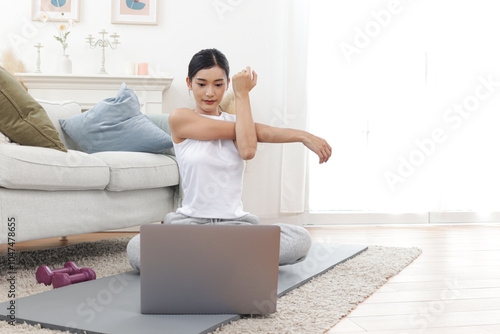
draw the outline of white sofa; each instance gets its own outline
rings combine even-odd
[[[167,154],[160,154],[129,152],[104,152],[89,154],[79,151],[77,145],[62,130],[58,120],[81,113],[81,106],[74,102],[63,102],[59,103],[39,101],[51,119],[68,151],[64,152],[47,148],[0,143],[0,244],[52,237],[68,236],[114,229],[124,228],[161,221],[165,214],[176,209],[180,203],[178,167],[172,150]],[[169,132],[167,115],[147,115],[153,122],[165,131]]]

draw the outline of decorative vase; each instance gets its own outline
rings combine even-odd
[[[69,55],[63,54],[60,59],[59,66],[59,72],[62,73],[72,73],[72,62],[69,58]]]

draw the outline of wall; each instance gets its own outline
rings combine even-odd
[[[233,74],[250,64],[259,74],[259,82],[252,92],[252,107],[255,121],[280,126],[284,105],[284,42],[287,7],[286,0],[275,0],[271,2],[263,0],[191,0],[187,1],[159,0],[159,22],[158,26],[111,24],[111,2],[99,0],[81,0],[80,19],[68,37],[69,47],[67,51],[73,62],[73,73],[98,73],[102,56],[98,49],[92,49],[86,44],[85,37],[91,34],[95,37],[102,28],[119,34],[121,43],[116,51],[106,50],[106,68],[110,74],[124,74],[126,62],[148,62],[154,72],[172,74],[175,78],[171,87],[165,94],[164,114],[178,107],[193,106],[185,82],[189,60],[199,49],[215,47],[225,53],[229,60]],[[40,42],[45,46],[42,50],[42,73],[55,72],[57,60],[62,49],[53,36],[55,29],[52,23],[35,22],[31,20],[31,0],[10,1],[8,12],[4,9],[0,12],[0,51],[13,45],[31,72],[36,69],[36,50],[33,45]],[[279,213],[281,166],[281,145],[259,144],[258,156],[247,164],[243,199],[246,210],[263,217],[271,217]]]

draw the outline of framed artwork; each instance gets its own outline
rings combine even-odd
[[[158,0],[112,0],[112,6],[111,23],[116,24],[133,24],[154,25],[158,25]]]
[[[71,19],[76,22],[80,21],[79,20],[79,12],[80,0],[32,0],[32,21],[40,21],[44,20],[51,21],[67,21]]]

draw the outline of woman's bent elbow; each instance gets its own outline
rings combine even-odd
[[[240,157],[244,160],[250,160],[254,158],[256,153],[256,149],[251,148],[253,149],[248,149],[239,151],[239,153]]]

